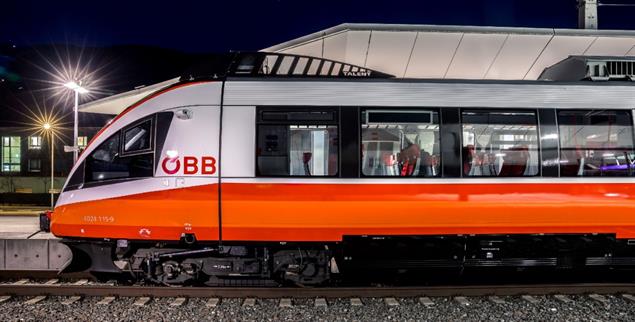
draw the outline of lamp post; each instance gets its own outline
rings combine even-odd
[[[55,208],[54,207],[54,137],[52,128],[51,124],[47,122],[42,125],[43,129],[50,139],[51,162],[51,170],[50,174],[51,178],[50,189],[49,188],[50,195],[51,209]]]
[[[89,93],[87,89],[81,86],[81,81],[78,83],[74,81],[71,81],[64,84],[64,86],[74,91],[74,97],[75,101],[74,108],[74,123],[73,146],[73,158],[75,164],[78,158],[78,108],[79,94],[84,94]]]

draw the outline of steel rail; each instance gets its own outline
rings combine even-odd
[[[68,273],[60,274],[58,270],[0,270],[0,281],[8,279],[21,279],[25,278],[34,279],[50,279],[54,278],[69,279],[82,279],[80,278],[92,279],[92,275],[86,272]]]
[[[408,297],[427,296],[431,297],[448,296],[483,296],[494,295],[501,296],[566,294],[570,295],[594,293],[598,294],[635,293],[635,283],[613,283],[591,284],[554,284],[454,286],[398,287],[339,287],[317,288],[292,288],[288,287],[272,288],[232,287],[177,287],[141,286],[85,285],[59,284],[48,285],[36,284],[26,284],[22,285],[8,284],[0,284],[0,295],[25,296],[84,296],[88,297],[101,296],[134,297],[148,296],[153,297],[204,297],[239,298],[281,298],[285,297],[298,298],[335,298],[358,297],[364,298],[375,297]]]

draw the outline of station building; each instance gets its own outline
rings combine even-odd
[[[0,165],[0,203],[8,204],[17,203],[42,203],[46,204],[51,183],[51,144],[49,136],[27,127],[6,127],[0,127],[1,160]],[[73,163],[72,154],[64,151],[64,145],[72,145],[72,129],[65,129],[58,132],[53,145],[54,149],[54,188],[60,189],[64,183]],[[86,146],[90,139],[99,131],[100,127],[79,127],[78,145],[80,149]]]

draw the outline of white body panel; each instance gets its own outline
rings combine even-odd
[[[256,121],[256,110],[255,106],[232,106],[224,109],[223,114],[222,157],[223,162],[222,167],[222,177],[255,177],[255,159],[256,133],[255,125]]]
[[[184,188],[211,184],[219,182],[217,178],[207,177],[197,177],[184,179],[183,177],[174,177],[168,178],[152,177],[106,185],[79,189],[62,192],[56,205],[56,207],[64,205],[82,202],[101,200],[149,192],[154,192],[168,190],[178,188]]]
[[[186,84],[169,89],[151,98],[119,116],[98,134],[82,154],[70,173],[70,177],[76,170],[77,166],[83,162],[99,145],[118,131],[143,118],[162,111],[171,110],[177,111],[183,107],[195,111],[193,119],[187,120],[180,120],[174,117],[162,154],[170,148],[179,149],[182,156],[188,153],[195,157],[204,153],[218,158],[218,129],[219,109],[222,84],[218,82],[206,82]],[[160,178],[163,174],[159,163],[156,177],[115,183],[102,186],[86,187],[61,193],[56,207],[67,204],[95,200],[105,199],[141,193],[208,184],[218,181],[213,178],[216,174],[204,177],[183,179],[184,175],[178,174],[169,178]],[[201,144],[201,140],[195,138],[205,136],[206,132],[208,137],[205,141],[212,144]]]
[[[203,105],[220,105],[221,90],[222,86],[220,82],[209,82],[205,83],[195,83],[169,90],[140,104],[125,114],[119,116],[101,132],[93,140],[77,161],[77,165],[99,145],[113,134],[130,124],[142,118],[155,113],[180,107]]]
[[[185,166],[183,157],[194,157],[198,160],[205,156],[213,157],[217,159],[219,155],[218,151],[220,110],[220,106],[189,106],[172,110],[178,115],[182,110],[186,110],[191,114],[191,118],[187,119],[180,118],[175,115],[170,126],[163,148],[160,155],[160,164],[165,158],[174,157],[180,162],[180,167],[176,168],[171,165],[167,165],[168,169],[177,169],[176,173],[165,173],[161,163],[156,169],[155,176],[161,177],[166,176],[172,177],[177,176],[196,176],[217,177],[217,171],[213,174],[202,174],[200,170],[189,174],[184,173]],[[196,167],[200,167],[199,163]]]
[[[218,170],[222,171],[223,182],[300,183],[393,183],[428,184],[469,182],[474,183],[509,183],[582,182],[633,182],[633,178],[585,178],[581,180],[570,178],[529,178],[468,180],[460,179],[334,179],[299,178],[277,179],[255,178],[256,106],[366,106],[399,107],[482,107],[490,108],[632,109],[635,104],[635,88],[627,83],[586,84],[453,82],[435,81],[332,81],[289,80],[285,81],[228,80],[225,85],[222,118],[222,134],[219,138],[221,110],[221,82],[191,83],[166,91],[142,103],[119,117],[95,138],[80,158],[79,163],[105,140],[124,127],[154,113],[169,110],[178,113],[185,109],[192,115],[191,119],[174,117],[161,152],[160,162],[168,155],[181,157],[189,156],[199,158],[207,156],[216,158],[217,171],[213,174],[183,174],[183,164],[178,172],[169,174],[163,171],[161,164],[156,165],[156,177],[68,191],[61,194],[58,205],[117,197],[148,192],[218,183]],[[222,144],[219,155],[219,142],[222,137]]]

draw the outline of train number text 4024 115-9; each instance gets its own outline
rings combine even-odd
[[[116,220],[115,219],[113,216],[98,216],[86,215],[88,216],[83,216],[83,220],[84,222],[95,223],[112,223]]]

